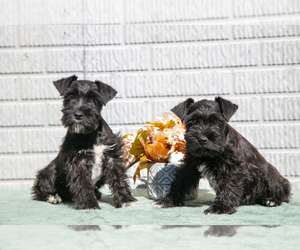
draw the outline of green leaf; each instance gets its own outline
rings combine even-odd
[[[148,138],[149,134],[146,130],[141,130],[137,135],[129,151],[130,153],[131,154],[135,156],[138,159],[144,155],[146,155],[145,154],[144,145],[145,147],[147,140],[148,142],[147,136]]]

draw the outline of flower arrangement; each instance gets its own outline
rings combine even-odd
[[[133,178],[135,183],[137,175],[140,179],[140,171],[145,168],[150,167],[156,162],[171,163],[178,164],[184,156],[185,148],[185,141],[184,136],[185,130],[185,126],[175,114],[171,112],[165,112],[162,117],[156,117],[157,122],[147,122],[149,125],[145,129],[141,128],[134,134],[128,134],[123,137],[123,155],[126,163],[124,168],[129,168],[139,161],[139,164],[136,170]]]

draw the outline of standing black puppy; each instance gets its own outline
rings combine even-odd
[[[117,92],[111,87],[99,81],[77,81],[76,75],[53,82],[63,99],[63,115],[61,120],[63,124],[68,130],[57,157],[46,167],[38,172],[35,183],[33,187],[34,200],[46,201],[54,204],[59,203],[63,200],[74,200],[76,209],[100,209],[97,200],[101,198],[101,193],[97,190],[106,183],[108,184],[113,193],[115,206],[117,208],[130,205],[137,200],[132,197],[126,175],[121,152],[122,145],[120,137],[115,135],[101,116],[101,109],[107,102],[114,98]]]
[[[217,97],[214,101],[204,100],[194,103],[194,99],[189,99],[173,108],[172,111],[177,114],[180,118],[186,122],[186,156],[182,165],[177,171],[175,179],[171,185],[170,194],[155,203],[161,207],[170,207],[183,205],[184,197],[196,188],[200,178],[207,178],[216,192],[216,197],[212,206],[205,210],[205,214],[231,214],[236,212],[236,207],[242,205],[259,204],[272,207],[278,206],[283,202],[289,202],[291,186],[288,180],[281,176],[279,172],[269,163],[263,157],[254,146],[250,144],[247,140],[228,124],[229,120],[239,107],[224,99]]]

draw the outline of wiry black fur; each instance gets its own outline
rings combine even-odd
[[[191,98],[172,109],[180,118],[186,122],[186,156],[181,167],[177,171],[176,176],[171,186],[170,193],[165,197],[155,203],[162,207],[170,207],[184,205],[184,197],[195,189],[200,179],[205,178],[209,179],[211,186],[216,190],[216,197],[212,206],[205,210],[205,214],[231,214],[236,212],[236,207],[243,205],[260,204],[266,206],[279,206],[283,202],[289,202],[291,186],[288,180],[281,176],[279,172],[269,163],[264,158],[253,145],[250,144],[247,140],[228,124],[229,120],[236,111],[238,106],[224,99],[217,97],[214,101],[202,100],[195,103]]]
[[[112,191],[114,196],[115,207],[119,208],[137,200],[132,197],[126,175],[121,151],[122,145],[120,135],[115,135],[101,116],[101,110],[103,106],[115,96],[117,92],[111,87],[99,81],[94,82],[88,81],[77,81],[76,75],[53,82],[63,98],[63,115],[61,120],[63,124],[68,130],[57,156],[48,166],[38,172],[35,183],[32,189],[35,200],[46,201],[53,203],[59,203],[63,200],[74,200],[76,209],[100,209],[97,200],[101,198],[101,194],[98,189],[107,183]],[[101,168],[101,176],[95,176],[95,183],[93,183],[92,176],[92,168]],[[100,148],[104,149],[102,154],[96,150]]]

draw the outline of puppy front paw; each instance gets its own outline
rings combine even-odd
[[[52,204],[60,204],[62,201],[61,197],[56,193],[55,195],[49,195],[47,198],[47,202],[48,202]]]
[[[272,199],[268,199],[266,202],[266,206],[271,207],[275,207],[279,205],[273,200]]]
[[[134,202],[130,202],[124,203],[122,204],[122,208],[127,207],[131,207],[140,206],[141,204],[141,202],[137,201],[132,201]]]
[[[159,208],[167,208],[174,207],[176,206],[172,200],[172,199],[166,196],[167,197],[165,197],[153,202],[153,206]]]
[[[206,215],[213,214],[232,214],[236,212],[236,209],[235,208],[224,205],[217,205],[215,204],[213,205],[204,211],[204,212]]]

